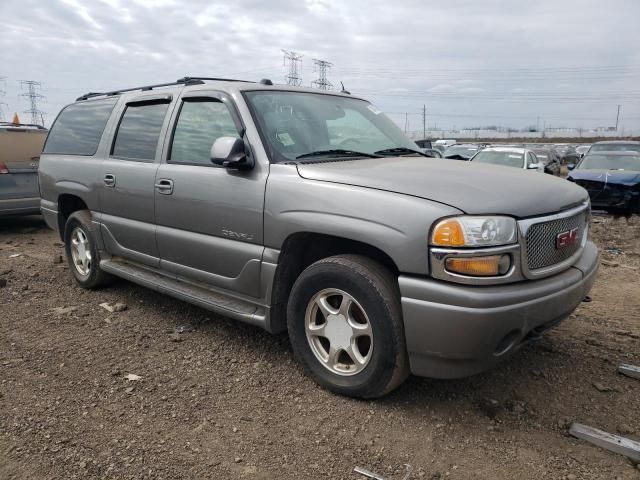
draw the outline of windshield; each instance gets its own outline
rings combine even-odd
[[[640,155],[597,155],[586,155],[578,168],[581,169],[618,170],[631,170],[640,171]]]
[[[340,151],[347,151],[356,157],[358,152],[373,155],[389,149],[403,149],[418,150],[416,144],[405,136],[399,128],[379,110],[366,101],[342,96],[286,91],[246,91],[246,97],[255,114],[258,125],[266,141],[273,162],[293,161],[300,157],[309,156],[315,152],[327,157],[341,157]]]
[[[494,151],[486,151],[486,150],[478,153],[471,161],[482,163],[506,166],[521,168],[524,166],[524,159],[522,153]]]
[[[445,150],[444,155],[445,157],[450,156],[460,156],[466,158],[471,158],[478,150],[478,146],[460,145],[456,145],[450,147]]]
[[[609,143],[607,144],[594,144],[589,151],[591,152],[600,151],[635,151],[640,152],[640,144],[626,143]]]

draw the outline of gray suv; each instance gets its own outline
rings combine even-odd
[[[567,317],[590,291],[599,263],[599,253],[587,236],[591,214],[586,190],[560,179],[474,162],[445,162],[425,157],[392,121],[367,101],[347,94],[273,85],[268,79],[257,83],[207,78],[183,78],[174,83],[85,95],[62,110],[51,129],[40,161],[41,208],[48,225],[60,232],[74,278],[82,288],[98,288],[114,275],[275,333],[287,331],[293,350],[308,374],[323,386],[344,395],[366,398],[382,396],[402,383],[409,373],[428,377],[455,378],[482,372]]]

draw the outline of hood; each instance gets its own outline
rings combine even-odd
[[[589,169],[582,170],[573,170],[569,175],[570,178],[576,181],[584,180],[605,182],[612,184],[632,186],[640,183],[640,171],[612,170],[595,170]]]
[[[307,179],[371,188],[419,197],[452,206],[469,214],[504,214],[519,217],[527,217],[553,213],[575,206],[588,199],[587,192],[582,188],[566,180],[537,172],[515,168],[466,162],[448,161],[423,157],[388,157],[330,162],[301,163],[297,166],[300,176]]]

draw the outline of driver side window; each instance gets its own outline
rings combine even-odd
[[[216,99],[201,99],[187,99],[183,102],[175,128],[168,162],[173,163],[212,166],[210,156],[211,148],[216,139],[223,137],[239,137],[235,124],[227,106],[222,102]]]

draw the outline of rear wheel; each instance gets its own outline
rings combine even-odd
[[[96,238],[90,212],[85,210],[75,212],[70,215],[66,222],[64,235],[66,255],[71,272],[79,285],[84,288],[91,289],[107,284],[113,278],[99,268],[100,257],[97,247]]]
[[[366,257],[354,255],[340,255],[321,260],[308,267],[295,282],[290,297],[287,314],[288,330],[294,352],[301,361],[307,373],[321,385],[337,393],[354,397],[373,398],[386,394],[401,384],[408,374],[408,365],[397,283],[395,277],[382,265]]]

